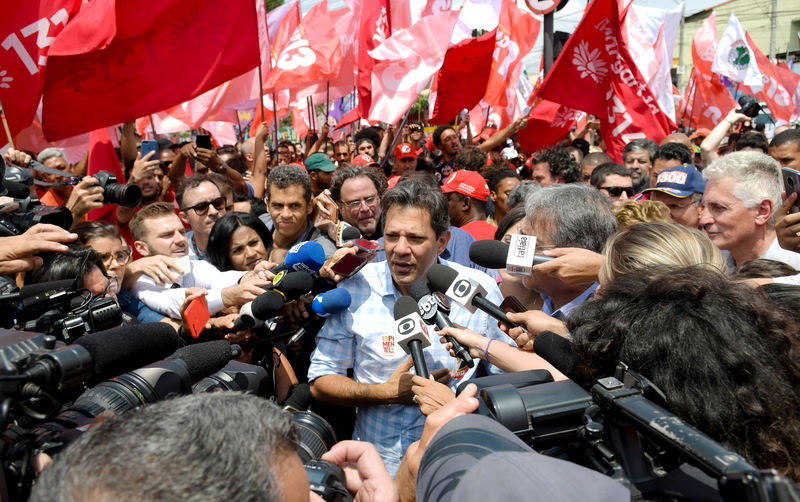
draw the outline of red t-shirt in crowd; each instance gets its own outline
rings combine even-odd
[[[483,220],[475,220],[459,228],[464,230],[474,237],[477,240],[494,239],[494,237],[497,227]]]

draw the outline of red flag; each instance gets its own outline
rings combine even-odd
[[[616,3],[597,1],[590,4],[583,18],[575,30],[539,89],[539,97],[588,112],[601,118],[601,132],[606,144],[607,153],[618,162],[622,159],[622,150],[627,143],[636,138],[648,138],[659,141],[677,126],[660,110],[652,93],[631,58],[622,40]]]
[[[496,33],[496,44],[493,55],[493,62],[483,100],[492,108],[492,113],[498,116],[496,127],[500,128],[508,125],[521,114],[521,109],[516,95],[517,85],[522,67],[522,60],[531,50],[538,35],[540,24],[532,15],[517,8],[511,0],[504,0]]]
[[[544,100],[534,106],[529,117],[528,126],[518,132],[518,140],[524,152],[531,153],[551,146],[565,137],[576,122],[577,118],[584,113],[569,107]]]
[[[25,0],[7,0],[0,3],[0,19],[2,23],[0,30],[0,45],[4,50],[0,51],[0,97],[12,136],[16,136],[21,131],[32,123],[41,98],[47,56],[55,37],[77,13],[81,4],[80,0],[51,0],[47,1]],[[109,36],[113,36],[113,25],[95,25],[95,35]],[[1,135],[0,145],[5,144],[5,135]]]
[[[257,66],[259,61],[259,50],[254,3],[250,0],[229,0],[225,2],[210,0],[165,0],[148,4],[147,8],[136,2],[117,2],[116,7],[117,36],[105,50],[93,50],[84,54],[57,56],[50,54],[44,88],[43,109],[43,122],[45,133],[49,138],[61,138],[97,128],[130,120],[159,111],[197,96]],[[72,43],[71,39],[62,40],[60,35],[54,45]],[[102,22],[115,23],[114,18]]]
[[[694,34],[692,44],[692,58],[694,69],[706,77],[710,77],[712,73],[711,67],[717,50],[717,41],[715,14],[712,12]]]
[[[121,184],[125,184],[125,179],[120,162],[117,156],[110,137],[106,128],[102,128],[90,132],[90,147],[88,160],[87,175],[92,176],[101,171],[107,171],[113,174],[117,177],[117,182]],[[87,219],[93,221],[111,221],[111,215],[114,210],[115,204],[106,204],[99,208],[91,210],[88,214]]]
[[[360,117],[367,117],[371,108],[372,86],[372,69],[376,61],[367,53],[382,43],[391,33],[391,27],[388,0],[371,0],[364,1],[360,18],[358,49],[358,113]]]
[[[750,37],[749,33],[745,32],[747,43],[753,50],[758,68],[761,73],[763,85],[761,90],[754,95],[764,101],[775,118],[787,122],[791,121],[795,106],[792,95],[785,86],[785,82],[791,85],[789,89],[796,90],[800,76],[790,71],[788,75],[784,75],[784,70],[771,63],[767,57],[759,50]],[[751,94],[752,89],[747,88]]]
[[[313,81],[333,79],[338,75],[341,62],[341,47],[339,37],[328,15],[327,2],[320,2],[311,8],[292,32],[285,32],[283,23],[277,36],[278,40],[286,40],[281,46],[277,40],[273,50],[272,71],[265,84],[265,88],[283,88],[294,87]]]
[[[697,128],[704,128],[713,129],[725,116],[730,110],[738,106],[728,89],[719,81],[719,76],[715,74],[711,80],[695,73],[695,84],[694,98],[692,102],[691,110],[687,111],[691,119],[691,126]]]
[[[479,103],[485,92],[493,62],[492,55],[495,48],[496,29],[481,36],[465,40],[449,48],[441,68],[437,75],[437,86],[435,107],[429,122],[433,124],[444,124],[449,122],[464,108],[471,109]]]

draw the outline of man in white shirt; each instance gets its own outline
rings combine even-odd
[[[264,292],[260,286],[269,284],[268,273],[259,267],[251,272],[232,271],[221,272],[209,263],[198,259],[190,259],[188,253],[188,240],[183,225],[170,204],[162,203],[155,203],[145,207],[137,213],[130,225],[136,249],[143,257],[159,255],[173,257],[183,273],[176,283],[170,285],[162,285],[150,276],[141,275],[131,289],[132,294],[150,308],[173,319],[180,319],[180,308],[185,298],[185,288],[196,286],[208,289],[207,301],[210,314],[214,315],[227,307],[240,306]]]

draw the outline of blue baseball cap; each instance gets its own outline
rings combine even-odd
[[[706,183],[701,173],[694,164],[684,164],[676,167],[669,168],[659,173],[654,187],[643,190],[643,192],[659,191],[675,197],[682,198],[688,197],[696,193],[704,193]]]

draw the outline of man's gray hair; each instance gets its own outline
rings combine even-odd
[[[761,203],[764,199],[771,199],[773,206],[773,211],[778,209],[782,204],[781,197],[783,186],[780,164],[771,157],[761,152],[747,151],[739,151],[722,156],[710,164],[702,173],[705,179],[710,180],[730,177],[734,179],[733,195],[742,202],[746,208],[751,208]]]
[[[629,152],[647,151],[649,156],[650,162],[653,162],[658,148],[658,144],[652,140],[644,138],[637,139],[634,139],[623,147],[623,160]]]
[[[298,185],[303,188],[306,202],[310,202],[312,195],[311,182],[308,173],[299,166],[295,164],[283,165],[277,166],[270,171],[267,178],[266,192],[269,197],[271,186],[274,184],[277,189],[285,189],[291,186]]]
[[[381,201],[382,214],[387,216],[389,207],[396,206],[417,208],[427,210],[430,216],[430,222],[437,238],[445,234],[450,228],[448,205],[447,201],[441,190],[434,189],[420,182],[410,180],[399,182],[396,186],[386,192]]]
[[[593,187],[583,184],[564,184],[545,187],[529,195],[526,201],[526,217],[532,225],[535,220],[538,227],[548,229],[550,238],[557,247],[578,247],[601,253],[608,238],[617,231],[617,220],[613,213],[610,199]]]
[[[507,197],[506,202],[507,211],[509,211],[520,204],[524,204],[529,194],[530,194],[542,188],[538,182],[531,180],[524,180],[514,187]]]
[[[54,147],[48,147],[43,150],[38,154],[37,159],[38,162],[43,164],[47,160],[51,158],[58,157],[63,158],[66,162],[66,158],[62,149]]]
[[[92,500],[113,500],[119,502],[174,500],[197,502],[232,500],[251,502],[282,501],[284,497],[273,468],[288,455],[294,455],[298,436],[290,415],[265,399],[237,392],[219,392],[184,396],[159,402],[115,417],[92,428],[60,454],[42,474],[33,490],[30,501],[73,502]]]

